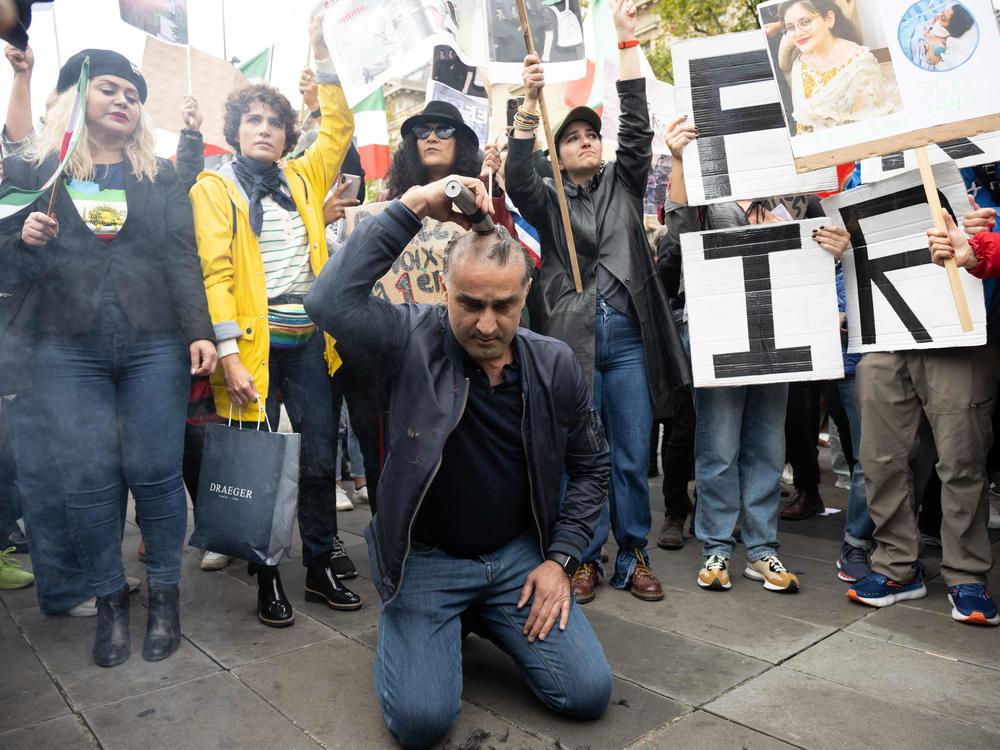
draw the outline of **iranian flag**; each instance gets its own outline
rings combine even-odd
[[[75,99],[71,110],[66,129],[61,142],[58,156],[59,162],[53,175],[37,190],[27,190],[11,187],[0,190],[0,219],[13,215],[30,206],[45,192],[57,184],[74,152],[82,132],[86,111],[86,97],[89,80],[89,57],[83,61]]]
[[[354,135],[364,171],[366,179],[381,179],[386,176],[390,163],[388,128],[383,91],[379,88],[353,108],[355,123],[355,131]]]

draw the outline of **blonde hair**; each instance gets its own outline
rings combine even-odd
[[[55,97],[45,114],[45,128],[33,145],[26,150],[25,156],[40,165],[52,152],[58,155],[76,96],[76,88],[70,88]],[[155,180],[159,167],[155,153],[155,137],[152,121],[140,104],[137,125],[125,144],[124,154],[134,176],[140,180],[144,179]],[[81,127],[80,141],[67,166],[66,173],[71,178],[81,180],[93,180],[96,174],[85,120]]]

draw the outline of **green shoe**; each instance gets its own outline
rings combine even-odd
[[[21,570],[21,563],[9,556],[15,550],[14,546],[0,551],[0,590],[9,590],[20,589],[29,586],[34,582],[35,578],[33,574],[27,571]]]

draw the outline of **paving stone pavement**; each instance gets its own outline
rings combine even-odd
[[[693,539],[680,551],[651,550],[652,567],[665,584],[665,600],[649,604],[603,584],[585,611],[603,643],[614,673],[612,705],[599,722],[573,722],[546,712],[527,690],[509,659],[487,642],[471,636],[464,646],[465,687],[460,718],[441,750],[661,750],[769,750],[877,747],[881,749],[1000,749],[1000,629],[978,629],[952,623],[942,581],[932,578],[929,598],[875,611],[849,603],[834,568],[845,514],[781,524],[782,559],[803,580],[797,596],[776,595],[737,575],[730,593],[703,593],[694,583],[701,550]],[[371,683],[378,610],[361,532],[371,515],[362,507],[339,515],[343,541],[362,574],[350,584],[366,601],[360,612],[337,612],[304,602],[299,554],[282,566],[283,581],[298,615],[294,627],[277,631],[259,625],[254,616],[255,590],[243,564],[234,563],[223,572],[200,572],[198,550],[186,549],[182,590],[183,645],[168,661],[148,665],[139,654],[145,616],[143,591],[132,610],[133,658],[110,671],[93,666],[89,654],[95,621],[40,615],[32,588],[0,595],[0,750],[169,750],[342,748],[362,750],[396,747],[381,721]],[[130,522],[123,547],[128,573],[141,576],[144,568],[134,557],[139,534]],[[823,491],[828,507],[846,508],[846,492],[834,488],[828,470]],[[663,509],[658,480],[651,480],[655,540]],[[926,562],[935,575],[938,561],[931,553]],[[1000,570],[990,580],[1000,592]]]

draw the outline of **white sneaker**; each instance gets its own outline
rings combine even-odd
[[[849,477],[843,477],[839,476],[835,482],[835,487],[842,490],[848,490],[849,492],[851,486]]]
[[[354,490],[352,499],[354,503],[368,504],[369,501],[367,485],[366,485]]]
[[[354,509],[354,505],[344,489],[337,485],[336,492],[336,511],[350,511]]]
[[[224,569],[231,562],[231,557],[227,555],[206,550],[200,565],[200,569],[207,571],[212,571]]]
[[[794,485],[794,475],[793,470],[790,464],[786,463],[783,470],[780,480],[783,483],[787,485]]]
[[[141,587],[141,581],[139,578],[128,576],[126,576],[126,580],[129,590],[130,594],[136,593]]]
[[[65,611],[66,615],[72,617],[93,617],[97,615],[96,597],[92,597]],[[141,586],[141,579],[126,575],[126,580],[130,594],[136,593]]]

